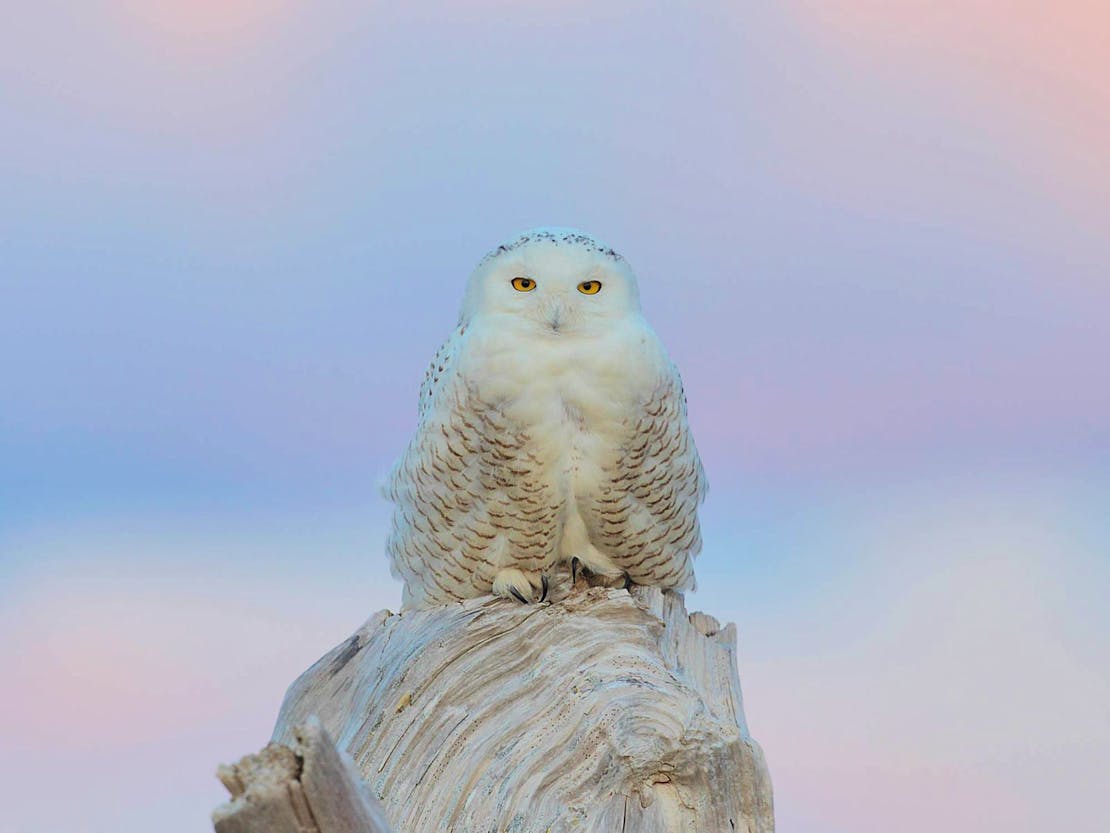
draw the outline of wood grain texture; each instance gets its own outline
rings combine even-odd
[[[318,720],[310,718],[305,724],[290,728],[288,745],[272,743],[255,755],[248,755],[235,764],[219,767],[218,776],[233,798],[212,813],[216,833],[389,833],[389,827],[380,806],[349,759],[340,753]]]
[[[553,603],[527,606],[486,597],[434,609],[375,614],[356,634],[322,658],[293,684],[286,697],[273,735],[276,743],[296,743],[298,727],[314,715],[350,756],[383,807],[396,833],[556,833],[560,831],[621,831],[643,833],[773,833],[772,787],[760,748],[748,733],[737,672],[735,630],[702,613],[687,615],[681,594],[644,587],[627,590],[584,586],[555,588]]]

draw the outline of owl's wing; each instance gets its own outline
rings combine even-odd
[[[586,523],[599,548],[636,583],[683,589],[692,588],[694,580],[692,561],[702,546],[696,509],[708,491],[707,479],[689,427],[684,389],[677,369],[668,359],[654,388],[643,397],[635,413],[628,418],[626,437],[607,472],[608,478],[593,499]]]
[[[456,576],[442,575],[442,552],[449,547],[442,530],[451,525],[450,495],[445,487],[444,475],[452,479],[457,470],[466,470],[465,451],[455,454],[443,428],[450,420],[449,414],[463,387],[456,367],[465,329],[461,325],[443,342],[428,366],[418,395],[418,424],[416,434],[394,466],[383,489],[384,496],[395,504],[387,547],[392,575],[404,583],[404,607],[430,597],[459,597],[458,586],[465,583],[466,571],[460,569]]]
[[[388,478],[385,493],[395,506],[387,547],[393,574],[405,584],[405,606],[470,598],[490,593],[494,576],[507,565],[526,572],[541,571],[548,563],[558,512],[536,459],[530,452],[529,437],[520,425],[511,423],[497,403],[484,402],[459,368],[468,347],[465,327],[460,327],[436,353],[420,389],[418,430]]]

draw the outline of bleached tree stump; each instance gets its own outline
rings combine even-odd
[[[641,833],[773,833],[772,789],[761,750],[747,731],[737,671],[735,630],[702,613],[687,615],[681,595],[643,587],[624,590],[580,585],[571,592],[555,587],[553,603],[526,606],[489,598],[429,610],[375,614],[356,634],[326,655],[291,685],[274,730],[274,742],[296,744],[299,727],[316,715],[341,749],[346,750],[380,802],[395,833],[543,833],[561,831],[621,831]]]

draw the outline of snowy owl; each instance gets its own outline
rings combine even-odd
[[[488,254],[470,276],[457,327],[437,353],[420,388],[417,433],[389,476],[384,492],[395,505],[387,548],[394,576],[404,581],[404,607],[421,606],[492,594],[527,602],[544,600],[555,569],[586,570],[607,580],[683,589],[693,586],[692,560],[701,547],[697,508],[708,487],[687,421],[685,398],[679,373],[641,312],[637,281],[626,261],[610,248],[578,230],[538,229],[521,234]]]

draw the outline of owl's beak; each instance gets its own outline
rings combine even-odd
[[[547,319],[547,323],[553,333],[558,333],[562,329],[566,322],[568,311],[566,306],[562,299],[556,299],[550,305]]]

